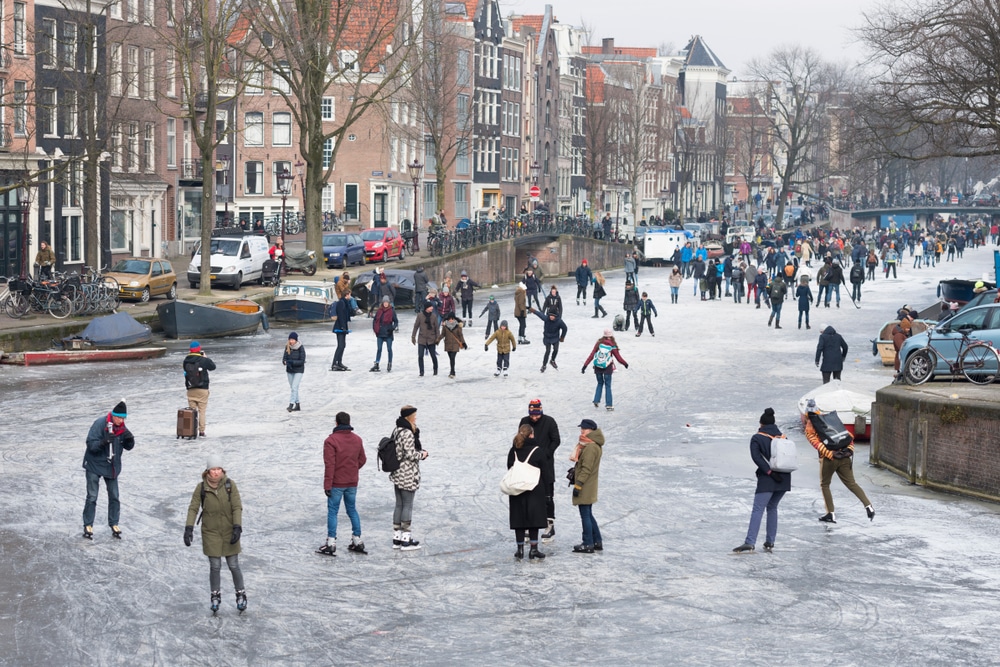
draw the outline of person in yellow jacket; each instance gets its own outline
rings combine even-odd
[[[835,473],[849,490],[861,501],[864,506],[869,519],[873,520],[875,516],[875,510],[865,493],[855,480],[853,472],[853,463],[854,445],[853,440],[844,448],[837,450],[831,450],[824,445],[808,417],[805,424],[805,433],[808,440],[817,451],[820,458],[820,472],[821,480],[820,485],[827,513],[818,520],[827,523],[836,523],[834,502],[830,488],[830,484]],[[813,402],[808,408],[810,414],[820,414]]]
[[[509,329],[507,320],[502,320],[498,329],[485,341],[484,350],[488,351],[490,343],[496,340],[497,344],[497,367],[493,377],[496,377],[503,373],[504,377],[508,377],[510,351],[516,350],[517,341]]]

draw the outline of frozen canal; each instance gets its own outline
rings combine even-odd
[[[745,534],[755,482],[747,444],[764,407],[775,407],[780,427],[797,430],[796,400],[821,380],[812,358],[822,324],[834,325],[851,346],[844,381],[874,390],[892,378],[871,354],[870,340],[901,304],[930,305],[940,277],[979,277],[992,268],[992,250],[967,251],[963,262],[914,271],[904,257],[900,279],[866,284],[862,308],[812,309],[812,331],[795,329],[794,302],[786,302],[782,331],[767,328],[767,310],[695,299],[686,280],[678,306],[669,304],[666,269],[641,269],[638,282],[659,308],[655,337],[619,334],[622,353],[632,368],[614,373],[615,413],[593,408],[594,374],[578,369],[610,318],[593,321],[592,308],[574,305],[572,280],[559,279],[569,332],[558,358],[560,369],[540,374],[540,321],[529,318],[529,344],[512,353],[510,379],[492,378],[495,354],[480,347],[485,317],[466,333],[470,349],[459,354],[457,380],[448,380],[446,354],[439,377],[417,377],[411,313],[402,314],[393,373],[369,374],[375,347],[368,319],[355,320],[344,359],[350,373],[329,373],[335,340],[326,325],[297,328],[309,354],[299,414],[286,413],[288,390],[280,358],[287,328],[250,338],[201,342],[220,368],[213,374],[206,441],[175,440],[175,410],[185,404],[180,364],[187,344],[173,343],[164,359],[132,364],[42,368],[0,367],[3,442],[0,446],[0,665],[554,664],[995,665],[1000,607],[1000,507],[914,488],[867,464],[867,446],[858,446],[856,476],[879,512],[873,523],[839,481],[833,482],[839,524],[824,526],[817,463],[800,433],[800,467],[784,500],[775,553],[732,556]],[[568,489],[557,481],[557,535],[544,562],[517,562],[499,479],[519,419],[534,396],[560,424],[564,445],[558,452],[557,480],[561,479],[582,417],[594,418],[607,436],[596,515],[604,536],[604,554],[572,554],[581,532]],[[209,453],[220,453],[241,490],[244,507],[243,557],[250,610],[238,617],[227,572],[223,571],[223,609],[216,619],[210,615],[207,558],[181,543],[187,505]],[[338,558],[313,553],[325,537],[322,444],[339,409],[349,411],[370,455],[357,496],[369,556],[348,554],[349,523],[341,513]],[[125,397],[137,446],[125,455],[121,484],[123,541],[111,540],[102,488],[93,543],[80,539],[85,483],[81,463],[88,426]],[[414,535],[426,548],[409,554],[391,550],[392,487],[375,465],[374,449],[405,402],[415,404],[428,458],[414,508]],[[611,271],[605,304],[612,315],[620,310],[624,274]],[[477,292],[476,315],[493,292],[513,324],[511,288]]]

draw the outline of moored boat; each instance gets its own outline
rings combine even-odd
[[[966,303],[972,299],[975,295],[974,289],[978,281],[974,280],[959,279],[940,280],[938,284],[938,295],[942,300],[957,303],[961,305]],[[992,289],[997,286],[991,282],[983,281],[986,289]]]
[[[337,299],[335,288],[335,282],[319,281],[293,281],[285,280],[274,288],[274,298],[271,308],[271,317],[276,320],[298,322],[314,322],[327,320],[329,316],[329,308]]]
[[[206,338],[254,334],[261,325],[266,331],[269,327],[266,315],[260,305],[247,299],[235,299],[211,305],[178,300],[164,303],[157,306],[157,314],[165,336],[172,338]]]
[[[152,336],[151,328],[147,325],[139,323],[129,314],[125,312],[118,312],[107,316],[94,318],[80,334],[62,339],[63,349],[114,349],[132,347],[149,343]]]
[[[895,358],[895,350],[892,339],[892,329],[898,324],[900,320],[893,320],[883,325],[878,335],[878,338],[873,341],[873,354],[879,355],[883,366],[893,366]],[[935,324],[933,321],[917,319],[913,321],[911,327],[912,333],[922,333]]]
[[[841,381],[833,380],[814,389],[803,396],[798,403],[799,413],[804,421],[806,417],[808,400],[813,399],[821,412],[837,412],[847,429],[857,441],[869,440],[871,436],[871,406],[875,399],[876,394],[843,385]]]
[[[135,360],[149,359],[163,356],[166,352],[166,348],[160,347],[133,347],[120,349],[94,349],[30,351],[6,354],[0,358],[1,364],[31,366],[110,361]]]

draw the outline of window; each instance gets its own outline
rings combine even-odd
[[[459,131],[464,131],[468,129],[469,123],[469,95],[459,94],[456,100],[456,123]]]
[[[76,215],[74,216],[62,216],[62,220],[65,231],[64,246],[67,250],[68,258],[68,262],[78,262],[82,261],[82,216]]]
[[[110,87],[110,94],[114,96],[121,96],[122,92],[122,60],[121,56],[122,48],[121,44],[111,44],[111,50],[109,67]]]
[[[126,9],[127,13],[126,20],[135,23],[139,22],[140,18],[139,11],[139,0],[124,0],[127,4]]]
[[[177,162],[176,140],[177,136],[176,119],[169,117],[166,121],[166,154],[167,168],[171,167],[176,168]]]
[[[14,2],[13,25],[13,50],[16,55],[25,55],[26,50],[26,4],[22,2]]]
[[[155,51],[152,49],[145,49],[143,56],[143,89],[146,99],[151,100],[155,100]]]
[[[261,65],[254,63],[245,63],[244,68],[246,78],[245,95],[263,95],[263,69]]]
[[[245,163],[245,175],[244,194],[249,195],[263,195],[263,162],[259,161],[249,161]]]
[[[458,141],[456,157],[456,173],[464,175],[468,175],[471,168],[469,154],[468,139],[462,139]]]
[[[357,51],[351,50],[342,50],[338,52],[338,60],[340,68],[343,71],[359,72],[358,55]]]
[[[245,133],[244,138],[245,142],[245,146],[264,146],[263,133],[263,112],[245,112]]]
[[[55,88],[43,88],[39,96],[37,113],[38,117],[38,130],[40,134],[47,136],[55,135],[57,131],[56,124],[56,105],[57,97]]]
[[[273,114],[272,121],[272,146],[291,146],[292,141],[291,124],[291,113],[287,112],[278,112]]]
[[[322,211],[327,212],[335,211],[335,192],[333,184],[326,183],[322,189],[321,202]]]
[[[139,163],[139,130],[138,123],[133,122],[129,124],[128,129],[127,166],[128,171],[136,171]]]
[[[280,184],[277,175],[287,170],[291,175],[291,162],[287,161],[274,161],[272,167],[272,194],[276,196],[280,196]],[[294,183],[294,181],[287,186],[291,188]]]
[[[289,82],[285,77],[290,77],[289,67],[287,61],[282,61],[277,64],[277,70],[272,75],[272,86],[276,93],[290,94],[291,90]]]
[[[216,140],[220,145],[227,145],[229,136],[228,125],[228,110],[216,110],[216,120],[215,124]]]
[[[27,132],[27,81],[14,81],[14,134],[18,136],[26,136]]]
[[[129,250],[132,233],[133,211],[131,210],[111,210],[110,215],[110,240],[112,250],[128,252]],[[121,198],[125,201],[120,202],[125,204],[130,201],[126,198]]]
[[[42,32],[40,42],[39,54],[42,66],[46,68],[55,68],[56,62],[58,45],[57,36],[57,25],[55,19],[42,19]]]
[[[322,157],[322,166],[324,169],[328,169],[332,163],[332,159],[334,146],[334,138],[329,138],[324,141]]]
[[[139,48],[135,46],[129,46],[127,50],[128,64],[126,73],[127,81],[128,96],[134,98],[139,98]]]
[[[143,22],[148,25],[152,26],[155,25],[154,16],[155,18],[155,0],[143,0]]]
[[[165,81],[165,94],[170,97],[176,97],[176,51],[172,48],[168,48],[165,61],[165,71],[164,75]]]
[[[470,85],[470,72],[469,63],[470,53],[466,50],[459,50],[456,57],[456,81],[458,86],[462,87],[466,87]]]
[[[321,105],[321,119],[324,121],[334,121],[334,97],[323,97]]]
[[[79,103],[77,91],[73,90],[64,89],[61,95],[59,111],[59,120],[63,135],[67,137],[75,137],[78,131]]]
[[[72,70],[76,68],[78,35],[77,23],[67,22],[63,24],[63,34],[61,46],[62,54],[62,59],[61,66],[65,69]]]
[[[454,186],[455,198],[454,209],[456,218],[460,219],[470,217],[470,212],[469,197],[468,193],[469,189],[469,185],[465,183],[456,183]]]
[[[153,171],[155,166],[154,139],[154,123],[147,123],[144,125],[143,142],[142,165],[143,171]]]
[[[345,196],[344,209],[345,217],[348,219],[358,219],[358,184],[345,184],[344,188]]]
[[[423,188],[423,198],[424,220],[429,219],[435,216],[436,212],[437,198],[437,187],[435,182],[425,182]]]
[[[113,2],[109,3],[110,13],[110,17],[114,19],[121,19],[122,13],[121,0],[113,0]]]
[[[111,132],[109,150],[111,156],[110,161],[113,169],[118,169],[122,166],[121,153],[122,143],[121,128],[121,124],[113,124]]]

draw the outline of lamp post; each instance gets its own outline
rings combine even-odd
[[[280,226],[282,245],[284,248],[285,236],[285,228],[286,200],[291,191],[293,176],[286,167],[282,171],[277,174],[276,178],[278,182],[278,191],[282,200],[281,219]]]
[[[424,166],[414,157],[414,162],[407,166],[408,173],[412,181],[414,190],[413,203],[413,239],[414,243],[413,248],[414,252],[419,251],[419,234],[418,199],[418,186],[422,176]]]
[[[619,229],[620,219],[621,201],[623,189],[623,183],[619,180],[614,181],[614,186],[616,193],[616,212],[615,227],[614,240],[617,242],[619,238]]]
[[[530,166],[529,169],[531,175],[531,179],[532,185],[537,186],[538,182],[538,177],[540,170],[540,166],[535,159]]]
[[[28,278],[28,251],[30,236],[29,218],[31,205],[30,196],[30,188],[26,185],[22,185],[17,188],[17,194],[19,203],[21,207],[21,215],[22,231],[20,277],[22,280]]]
[[[224,202],[224,210],[223,227],[229,227],[228,202],[229,204],[229,172],[231,161],[229,155],[222,155],[217,158],[215,166],[217,173],[224,174],[220,182],[217,181],[216,194],[217,198],[223,198]]]
[[[703,191],[702,186],[696,186],[695,209],[695,215],[696,221],[700,216],[700,206],[701,194]]]

